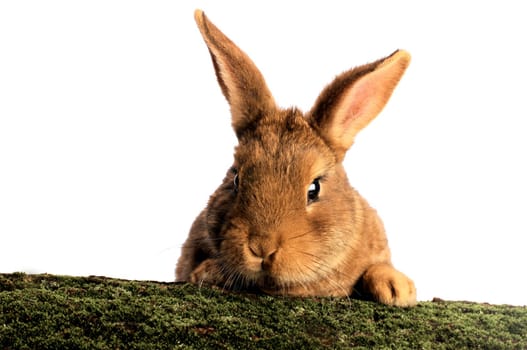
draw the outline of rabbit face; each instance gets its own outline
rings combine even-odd
[[[254,283],[261,287],[285,288],[319,279],[337,266],[352,239],[352,230],[343,229],[338,223],[349,221],[349,209],[345,203],[349,202],[351,195],[345,174],[332,151],[298,110],[291,109],[286,111],[276,112],[262,118],[249,130],[245,131],[235,152],[235,162],[226,181],[231,183],[232,201],[230,212],[225,218],[226,225],[221,229],[220,236],[222,240],[219,256],[225,257],[224,266],[231,266],[226,271],[231,280]]]

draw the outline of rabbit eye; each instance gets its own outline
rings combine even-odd
[[[237,189],[239,185],[239,183],[238,174],[235,174],[233,181],[233,182],[235,189]]]
[[[318,200],[320,189],[320,178],[316,178],[310,185],[308,189],[307,197],[308,201],[308,205]]]
[[[234,187],[234,191],[237,191],[238,189],[239,183],[239,179],[238,172],[236,168],[232,168],[231,170],[234,175],[233,182]]]

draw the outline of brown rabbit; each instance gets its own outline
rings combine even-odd
[[[237,290],[257,290],[276,295],[307,296],[347,296],[358,290],[381,303],[399,306],[410,306],[416,304],[416,291],[413,281],[392,266],[388,244],[383,225],[375,210],[349,185],[342,161],[356,134],[377,116],[387,102],[410,61],[410,55],[404,51],[397,51],[387,57],[342,73],[322,91],[313,108],[305,114],[295,108],[281,109],[277,106],[261,74],[252,61],[206,17],[202,11],[196,10],[195,19],[210,52],[219,84],[231,108],[233,127],[239,142],[234,155],[234,162],[221,185],[210,198],[208,205],[193,224],[176,267],[176,280],[209,284]]]

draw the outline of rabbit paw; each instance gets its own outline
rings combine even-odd
[[[413,281],[405,275],[388,264],[377,264],[370,267],[363,276],[363,284],[365,288],[372,296],[375,300],[383,304],[401,307],[405,307],[414,306],[416,303],[416,289]]]
[[[190,275],[190,282],[196,284],[200,284],[217,285],[221,284],[222,280],[220,272],[217,264],[214,259],[206,259],[192,271]]]

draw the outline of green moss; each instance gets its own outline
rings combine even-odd
[[[321,348],[410,349],[527,349],[527,307],[519,307],[461,302],[421,302],[415,308],[401,309],[358,300],[326,298],[306,299],[273,297],[260,295],[229,293],[216,289],[171,283],[128,281],[98,277],[72,277],[48,275],[0,274],[0,349],[205,349],[317,349]]]

